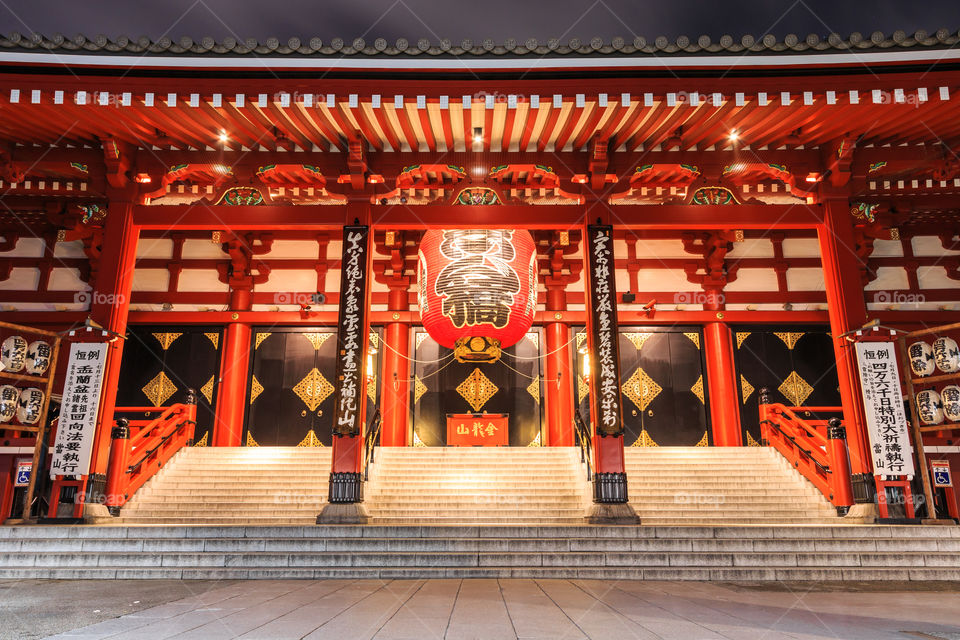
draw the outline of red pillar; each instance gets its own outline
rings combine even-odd
[[[853,229],[847,198],[824,200],[824,223],[818,229],[818,234],[831,330],[833,338],[840,392],[847,435],[851,469],[854,479],[854,494],[857,502],[871,502],[873,481],[868,437],[865,426],[865,415],[858,379],[854,344],[838,336],[865,324],[867,315],[860,275],[860,262],[855,252]]]
[[[410,328],[406,323],[394,322],[385,326],[385,340],[386,348],[383,355],[381,406],[382,421],[381,446],[406,446],[407,442],[409,405],[409,379],[410,375],[409,350]]]
[[[551,322],[545,326],[546,340],[546,348],[545,397],[548,429],[546,442],[550,446],[573,446],[574,442],[573,419],[572,414],[574,402],[571,367],[570,328],[565,322]]]
[[[103,241],[103,248],[94,292],[91,298],[90,317],[108,330],[122,335],[126,333],[134,267],[139,232],[133,221],[133,198],[112,199],[108,206],[108,214]],[[116,402],[124,340],[118,339],[111,343],[107,350],[104,376],[97,427],[92,450],[90,474],[105,474],[108,464],[114,413]]]
[[[252,329],[250,323],[232,322],[226,326],[221,361],[215,423],[213,430],[212,446],[240,446],[242,442],[242,434],[245,414],[251,338]],[[252,304],[251,285],[233,289],[231,293],[231,308],[235,311],[245,311],[250,309]]]
[[[742,438],[731,330],[724,322],[711,322],[704,325],[704,345],[706,360],[708,391],[713,440],[714,446],[742,446]]]

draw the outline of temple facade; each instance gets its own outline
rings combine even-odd
[[[323,448],[327,522],[365,522],[374,449],[486,446],[578,450],[592,486],[582,517],[591,522],[636,522],[631,457],[638,450],[679,448],[694,460],[722,448],[773,448],[814,485],[832,508],[862,516],[887,498],[875,468],[854,339],[878,326],[887,336],[960,322],[960,73],[955,32],[906,36],[763,41],[503,43],[269,42],[265,43],[4,38],[0,40],[0,306],[4,322],[61,334],[64,344],[50,376],[60,424],[51,418],[48,445],[63,426],[71,398],[61,397],[71,340],[108,343],[88,467],[75,474],[36,477],[34,515],[118,517],[139,488],[181,448]],[[530,238],[529,269],[507,284],[472,273],[423,289],[427,232],[499,231],[473,254],[493,272],[513,259],[515,238]],[[496,308],[524,290],[532,321],[493,360],[456,354],[425,323],[429,292],[457,327],[509,322]],[[32,457],[38,436],[11,421],[0,429],[3,518],[25,515],[19,463]],[[953,426],[922,432],[928,458],[960,464]],[[191,433],[153,439],[183,406],[192,406]],[[936,487],[928,492],[944,516],[957,513],[956,497]],[[911,488],[918,496],[928,460],[917,458]]]

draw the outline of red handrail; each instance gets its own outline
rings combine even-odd
[[[107,480],[105,505],[115,512],[178,451],[193,442],[196,417],[196,396],[194,390],[188,390],[187,402],[174,404],[163,408],[159,416],[151,420],[131,420],[120,418],[113,429]],[[137,412],[148,410],[157,411],[158,407],[116,407],[116,413]],[[131,435],[131,429],[137,432]]]
[[[844,430],[837,418],[829,421],[803,419],[797,415],[797,411],[841,412],[841,407],[789,407],[782,404],[769,402],[769,394],[761,390],[760,416],[761,434],[764,443],[774,448],[819,489],[835,506],[846,507],[853,504],[852,485]],[[817,427],[826,428],[826,435]]]

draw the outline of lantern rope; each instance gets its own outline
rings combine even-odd
[[[503,354],[508,356],[516,360],[539,360],[539,359],[556,353],[568,347],[576,339],[576,335],[559,347],[553,350],[543,354],[538,354],[537,356],[527,357],[520,356],[508,353],[504,351]]]
[[[391,346],[386,340],[381,340],[382,344],[397,355],[404,359],[414,363],[425,364],[433,364],[445,361],[455,356],[452,352],[446,356],[433,360],[419,360],[415,358],[412,358],[399,352]]]

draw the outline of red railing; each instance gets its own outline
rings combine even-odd
[[[845,432],[838,418],[828,420],[800,418],[799,412],[825,413],[842,411],[841,407],[789,407],[782,404],[769,402],[770,397],[764,388],[761,392],[759,409],[762,440],[765,444],[774,448],[808,479],[837,507],[846,507],[854,504]]]
[[[196,417],[196,396],[192,390],[188,390],[187,402],[174,404],[163,409],[158,417],[148,420],[129,420],[125,418],[118,419],[113,430],[106,489],[106,505],[113,510],[118,509],[178,451],[193,442]],[[117,413],[158,411],[156,407],[116,407]]]

